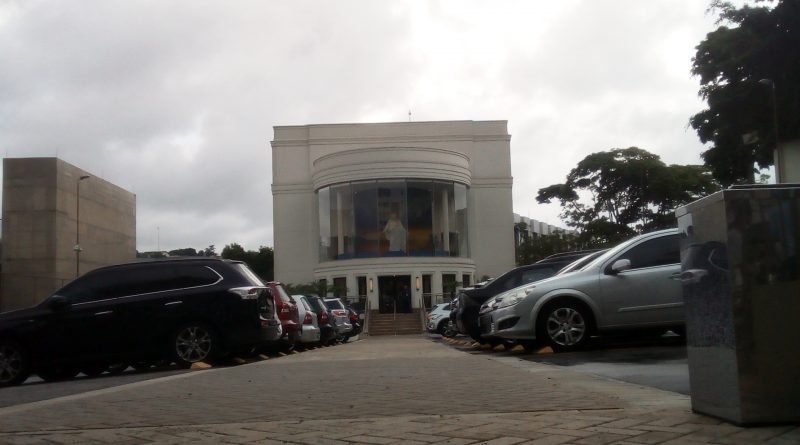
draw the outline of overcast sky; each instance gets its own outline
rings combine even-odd
[[[701,144],[687,123],[690,116],[705,107],[697,96],[698,80],[689,73],[695,46],[714,28],[715,16],[707,13],[707,0],[421,1],[222,1],[0,0],[0,150],[5,157],[56,156],[137,194],[137,246],[139,251],[156,250],[158,234],[161,250],[239,243],[249,250],[272,244],[271,148],[272,126],[329,123],[407,121],[410,108],[413,120],[509,120],[515,212],[560,226],[558,205],[538,205],[535,200],[537,189],[563,181],[569,170],[589,153],[635,145],[660,155],[666,163],[700,163]]]

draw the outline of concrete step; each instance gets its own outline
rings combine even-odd
[[[419,313],[416,309],[413,313],[387,314],[381,314],[376,311],[370,312],[369,331],[370,335],[376,336],[383,335],[405,335],[422,333],[423,324]]]

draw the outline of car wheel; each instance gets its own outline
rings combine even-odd
[[[75,377],[80,371],[76,367],[65,365],[57,365],[40,369],[37,372],[38,376],[44,380],[44,381],[51,382],[67,380]]]
[[[445,337],[445,333],[448,328],[448,326],[449,320],[444,321],[440,322],[437,328],[437,333]]]
[[[190,365],[197,362],[206,361],[211,361],[219,355],[219,342],[215,333],[209,328],[202,324],[195,323],[185,325],[178,330],[173,337],[172,344],[176,362],[180,365]]]
[[[538,322],[538,337],[542,339],[556,352],[565,352],[581,349],[589,339],[590,321],[587,309],[581,304],[568,300],[563,300],[549,304],[543,309]]]
[[[458,333],[453,322],[451,321],[447,321],[446,323],[445,330],[443,335],[446,337],[456,337]]]
[[[30,374],[29,363],[26,355],[20,346],[13,342],[4,342],[0,344],[0,386],[8,386],[20,384],[26,380]]]

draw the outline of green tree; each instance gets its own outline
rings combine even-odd
[[[556,253],[580,250],[584,247],[581,246],[577,237],[563,233],[557,233],[555,234],[534,236],[526,239],[523,243],[516,247],[516,264],[519,266],[531,264],[548,256]]]
[[[271,247],[261,246],[258,251],[245,250],[239,243],[232,243],[225,246],[220,254],[222,258],[246,262],[251,269],[264,281],[272,281],[274,278],[274,253]]]
[[[710,33],[697,45],[691,73],[701,79],[699,94],[709,106],[690,118],[690,124],[696,131],[701,141],[711,145],[701,156],[718,181],[724,185],[754,181],[755,163],[763,168],[772,165],[775,134],[770,89],[775,87],[778,134],[782,141],[800,138],[800,58],[797,53],[800,46],[800,3],[796,0],[779,0],[773,7],[745,5],[738,9],[728,2],[714,0],[709,9],[719,12],[719,27]],[[744,136],[756,134],[757,138]]]
[[[675,222],[673,211],[676,207],[718,190],[718,186],[703,166],[665,165],[657,155],[635,147],[592,153],[582,160],[567,176],[565,183],[553,185],[540,189],[536,198],[539,203],[549,203],[556,199],[562,207],[561,216],[569,226],[579,231],[576,242],[579,247],[599,247],[617,242],[638,232],[674,226]]]
[[[177,249],[169,251],[168,254],[171,256],[197,256],[198,252],[193,248],[184,248],[180,249]]]

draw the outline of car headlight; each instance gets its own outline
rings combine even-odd
[[[501,298],[496,299],[499,301],[498,308],[502,308],[514,305],[521,301],[531,293],[534,288],[533,286],[527,288],[516,290],[503,295]]]

